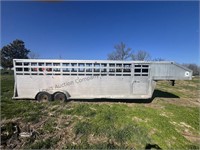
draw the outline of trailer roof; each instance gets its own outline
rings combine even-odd
[[[56,59],[14,59],[14,61],[21,62],[66,62],[81,63],[81,62],[88,63],[112,63],[110,62],[115,63],[149,63],[147,64],[154,63],[167,63],[174,64],[174,61],[138,61],[128,60],[124,61],[120,60],[69,60],[71,59],[66,60],[62,59],[64,60]]]

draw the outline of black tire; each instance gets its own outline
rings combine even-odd
[[[65,101],[67,100],[67,98],[65,94],[61,92],[58,92],[54,94],[54,100]]]
[[[37,96],[37,100],[41,102],[45,102],[53,100],[52,99],[52,98],[50,94],[46,92],[40,92]]]

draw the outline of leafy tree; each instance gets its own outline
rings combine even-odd
[[[15,39],[17,40],[15,40],[11,43],[9,45],[5,46],[1,49],[1,66],[4,68],[12,68],[13,66],[13,59],[27,59],[28,57],[28,53],[31,51],[27,49],[26,50],[24,42],[21,40]]]
[[[150,55],[147,51],[141,50],[137,51],[134,55],[133,53],[131,57],[132,57],[132,60],[140,60],[138,61],[150,60],[151,59]]]
[[[111,60],[126,60],[131,57],[132,53],[131,55],[131,48],[126,48],[126,46],[122,41],[121,43],[114,46],[115,50],[115,51],[109,54],[108,53],[108,58],[106,59]]]

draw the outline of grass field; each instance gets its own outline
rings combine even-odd
[[[199,94],[200,86],[198,77],[190,81],[177,81],[174,87],[170,86],[168,82],[158,82],[157,87],[154,93],[153,98],[149,103],[145,103],[145,101],[136,100],[118,101],[113,100],[85,101],[72,101],[65,103],[56,101],[45,103],[41,103],[31,100],[12,100],[14,79],[12,75],[1,75],[1,123],[2,121],[1,131],[8,134],[1,135],[2,143],[1,148],[32,149],[87,149],[143,149],[147,148],[164,149],[199,149],[200,136],[199,127],[199,109],[200,103]],[[13,125],[18,125],[20,132],[32,132],[33,136],[25,138],[18,136],[15,137],[11,134],[14,133]]]

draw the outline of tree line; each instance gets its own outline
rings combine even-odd
[[[13,59],[27,59],[32,58],[30,59],[35,59],[39,58],[39,54],[36,53],[30,50],[25,47],[25,43],[21,40],[17,39],[11,43],[3,47],[0,52],[1,54],[1,60],[0,65],[5,69],[12,68],[13,66]],[[162,61],[166,60],[162,58],[154,58],[152,59],[150,55],[147,51],[143,50],[139,50],[135,52],[133,52],[131,48],[127,48],[125,43],[121,42],[121,43],[114,45],[114,51],[108,54],[107,59],[110,60],[126,60],[145,61]],[[193,75],[199,75],[200,73],[200,66],[199,66],[196,64],[181,64],[184,66],[192,70],[193,70]]]

